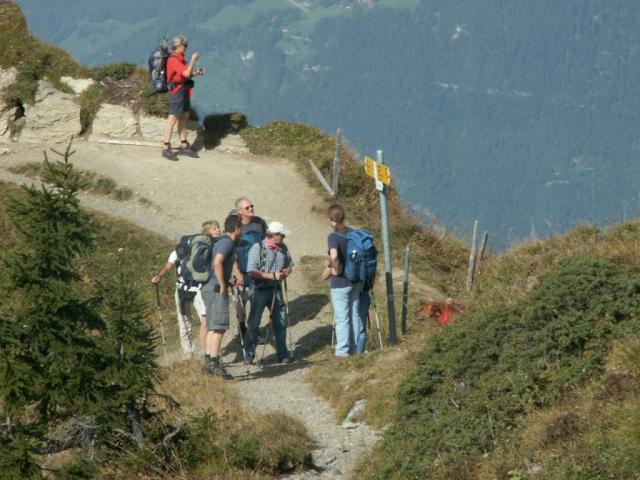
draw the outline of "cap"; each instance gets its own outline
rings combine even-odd
[[[291,231],[286,229],[282,223],[277,221],[272,221],[274,222],[269,223],[267,231],[268,234],[274,234],[281,233],[287,236],[291,234]]]

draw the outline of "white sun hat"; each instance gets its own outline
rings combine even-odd
[[[268,234],[276,234],[280,233],[285,235],[288,236],[291,234],[291,231],[286,229],[282,223],[277,221],[272,221],[274,222],[269,223],[267,231]]]

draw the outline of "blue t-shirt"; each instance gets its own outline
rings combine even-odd
[[[219,240],[217,240],[213,247],[212,254],[212,273],[207,283],[214,285],[219,285],[213,266],[213,262],[218,254],[222,254],[224,256],[223,265],[223,277],[225,282],[228,283],[232,273],[233,265],[235,259],[234,252],[234,242],[228,235],[223,234]]]
[[[330,288],[343,288],[351,286],[352,282],[344,275],[345,260],[347,253],[348,240],[343,236],[337,232],[333,232],[327,237],[329,251],[333,248],[337,249],[339,259],[342,271],[340,275],[330,277]]]

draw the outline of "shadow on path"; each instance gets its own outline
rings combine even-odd
[[[306,294],[297,297],[289,303],[289,325],[292,326],[296,325],[299,321],[306,321],[314,319],[319,313],[329,302],[329,296],[326,294]]]

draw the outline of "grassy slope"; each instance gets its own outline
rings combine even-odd
[[[461,322],[430,340],[418,359],[418,366],[401,386],[395,420],[376,451],[361,466],[359,476],[370,478],[627,478],[638,469],[640,426],[635,419],[640,407],[637,394],[640,387],[638,334],[640,330],[640,223],[627,223],[603,232],[588,226],[577,228],[565,236],[519,247],[487,264],[482,278],[483,290]]]
[[[5,96],[9,104],[14,104],[19,101],[23,103],[31,103],[34,97],[38,80],[48,77],[60,89],[68,92],[68,88],[59,82],[59,78],[64,75],[79,76],[86,76],[87,70],[76,62],[68,53],[61,49],[35,39],[28,31],[26,21],[19,7],[11,2],[0,2],[0,41],[3,47],[0,53],[0,68],[17,67],[18,75],[15,85],[11,86]]]
[[[207,439],[208,448],[200,447],[200,457],[190,461],[185,460],[179,478],[202,479],[220,476],[227,478],[269,478],[271,472],[276,471],[279,464],[286,459],[297,465],[304,464],[311,449],[311,443],[301,423],[282,414],[258,415],[246,410],[223,381],[210,379],[201,374],[198,360],[173,364],[164,370],[164,377],[158,386],[159,390],[175,398],[182,407],[167,414],[167,421],[194,422],[192,415],[201,415],[205,410],[214,413],[217,420]],[[89,290],[97,286],[96,281],[114,274],[125,256],[127,264],[137,266],[132,270],[131,285],[146,293],[149,309],[148,321],[157,329],[159,320],[155,311],[155,291],[148,281],[165,262],[173,244],[160,236],[146,231],[126,222],[112,219],[105,215],[95,214],[95,220],[99,226],[95,249],[92,253],[80,260],[80,268],[83,281]],[[161,311],[164,319],[167,347],[170,352],[180,351],[173,297],[173,282],[168,278],[161,286]],[[21,190],[12,184],[0,183],[0,243],[3,252],[13,244],[14,238],[8,226],[6,208],[9,198],[21,195]],[[153,479],[162,476],[157,465],[146,465],[144,457],[131,460],[130,468],[143,468]],[[132,478],[126,468],[115,478]],[[169,476],[175,479],[175,472]]]

